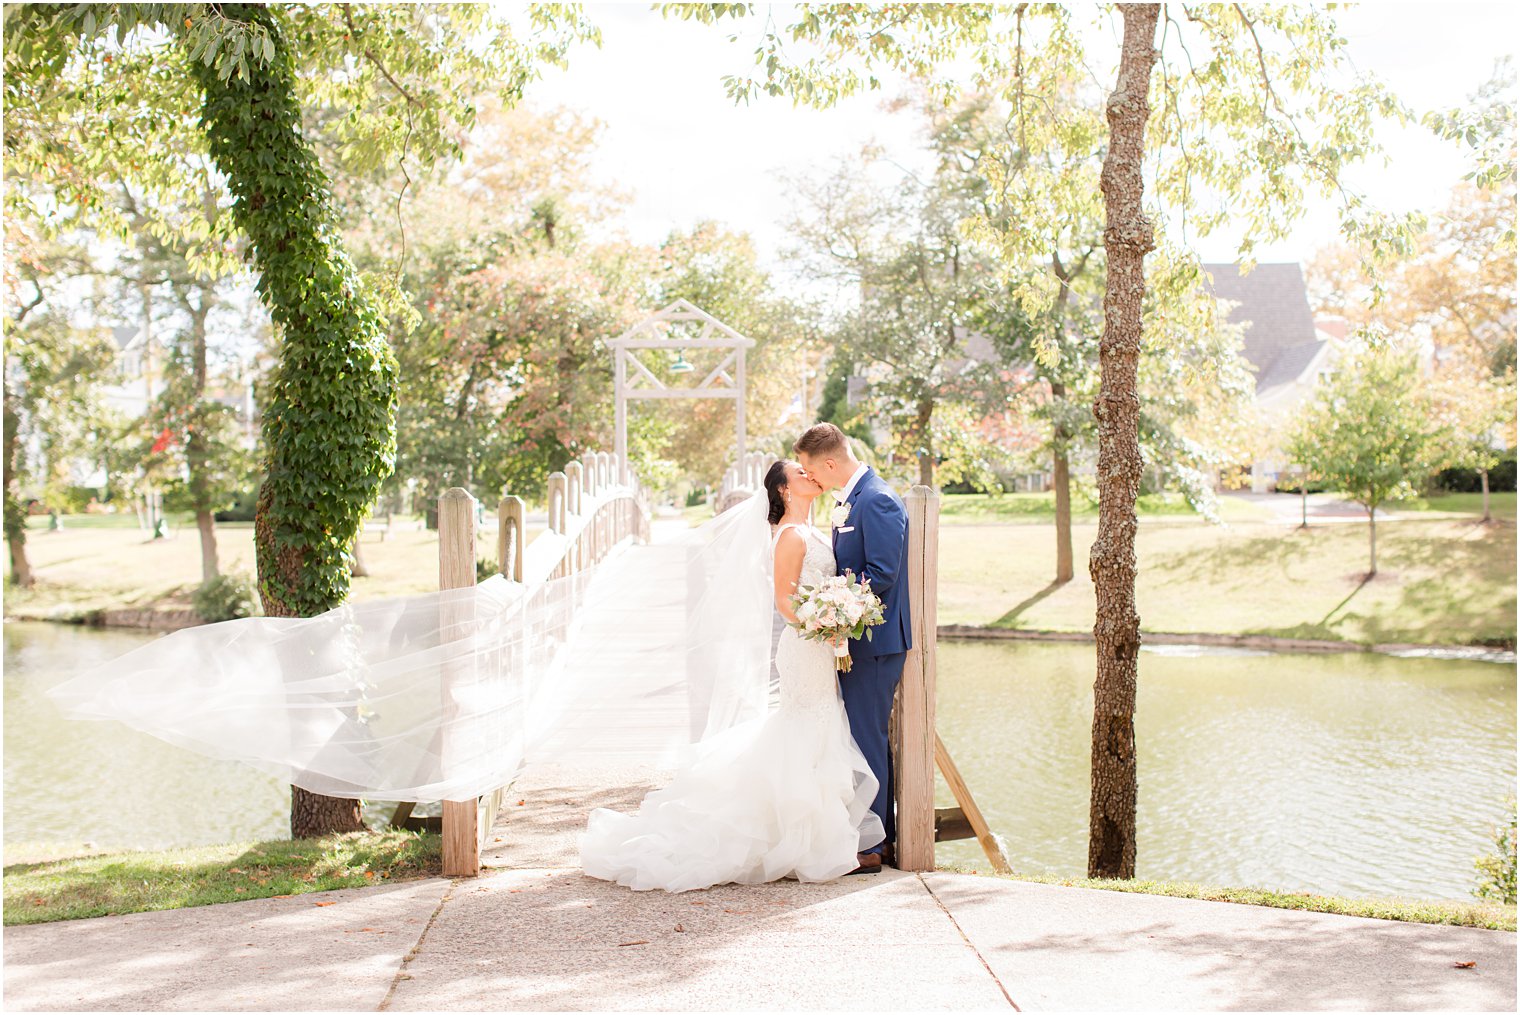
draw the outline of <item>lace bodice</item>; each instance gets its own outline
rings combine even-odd
[[[835,574],[835,561],[830,544],[818,530],[809,525],[789,523],[778,528],[773,538],[773,548],[779,541],[783,532],[788,529],[796,529],[803,535],[805,547],[804,556],[798,581],[798,585],[815,584],[823,578]]]
[[[788,625],[776,647],[776,664],[780,679],[780,702],[783,709],[796,713],[805,714],[822,721],[835,721],[841,713],[832,648],[825,643],[801,639],[795,630]],[[773,547],[786,528],[797,528],[802,534],[806,546],[797,585],[812,585],[835,573],[835,561],[830,543],[819,531],[811,526],[789,524],[778,529],[773,541]]]

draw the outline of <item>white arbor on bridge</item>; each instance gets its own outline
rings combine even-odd
[[[684,299],[680,299],[641,321],[607,344],[615,353],[615,456],[621,468],[627,469],[627,401],[637,399],[706,398],[731,399],[735,405],[735,461],[745,460],[747,438],[745,408],[746,380],[746,351],[756,343]],[[650,349],[676,351],[677,359],[667,370],[695,376],[694,367],[685,360],[686,351],[702,349],[728,350],[695,386],[675,387],[660,378],[639,356]]]

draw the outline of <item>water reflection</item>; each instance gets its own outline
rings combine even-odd
[[[43,692],[77,670],[112,659],[156,637],[149,633],[52,624],[7,622],[4,626],[4,834],[9,856],[18,844],[38,843],[76,848],[88,841],[102,848],[147,849],[288,836],[288,786],[238,763],[211,760],[111,722],[65,720]]]
[[[1488,829],[1499,818],[1515,780],[1515,671],[1513,665],[1362,654],[1165,653],[1142,655],[1136,722],[1140,772],[1137,875],[1225,884],[1337,893],[1464,898],[1473,882],[1471,857],[1489,848]],[[1093,648],[1087,645],[965,641],[941,643],[939,730],[1019,871],[1080,875],[1085,870]],[[974,841],[941,844],[940,860],[987,866]],[[941,805],[952,802],[942,784]]]

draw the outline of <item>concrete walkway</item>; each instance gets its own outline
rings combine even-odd
[[[815,885],[788,882],[679,894],[637,893],[584,876],[575,868],[575,837],[592,806],[632,807],[665,773],[617,771],[623,789],[605,790],[614,773],[580,768],[528,772],[491,837],[487,871],[479,879],[435,879],[355,890],[8,929],[4,937],[4,1005],[11,1010],[1010,1010],[1068,1009],[1399,1010],[1515,1010],[1516,935],[1509,933],[1431,926],[1005,881],[971,875],[886,873]]]

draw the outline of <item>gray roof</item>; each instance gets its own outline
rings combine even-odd
[[[1243,355],[1256,369],[1256,390],[1260,392],[1297,379],[1322,347],[1322,340],[1317,334],[1300,266],[1296,263],[1258,263],[1249,275],[1242,276],[1236,264],[1204,264],[1204,268],[1213,278],[1211,290],[1216,297],[1237,303],[1228,316],[1231,322],[1245,325]]]

